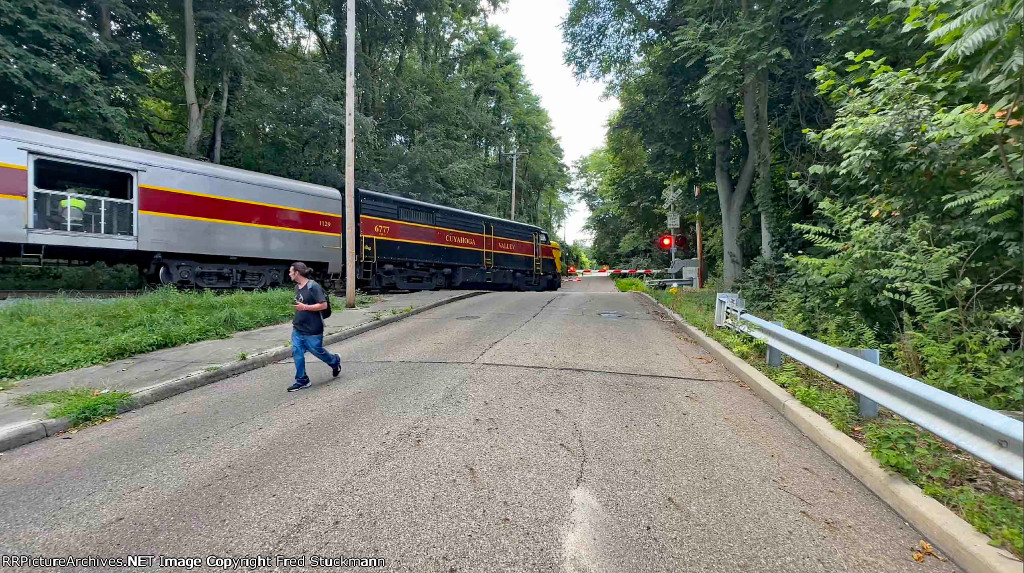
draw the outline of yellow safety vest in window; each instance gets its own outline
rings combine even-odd
[[[84,210],[86,206],[86,202],[83,200],[75,198],[62,200],[60,204],[61,209],[66,208],[70,205],[71,208],[76,208],[82,210]]]

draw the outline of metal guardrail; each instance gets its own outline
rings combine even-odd
[[[766,342],[769,346],[816,370],[860,395],[884,407],[985,461],[1001,471],[1019,480],[1024,479],[1024,423],[870,362],[746,313],[743,301],[735,294],[719,293],[716,302],[715,325],[746,333]]]

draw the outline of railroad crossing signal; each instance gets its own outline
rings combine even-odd
[[[575,274],[576,272],[576,268],[574,265],[570,265],[568,268],[568,273],[571,274]]]
[[[664,234],[659,237],[658,244],[658,248],[663,251],[667,251],[673,248],[674,244],[674,240],[673,236],[668,234]]]

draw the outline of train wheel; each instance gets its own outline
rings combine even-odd
[[[173,285],[177,283],[174,279],[173,273],[168,265],[164,264],[159,268],[158,274],[159,282],[164,285]]]
[[[432,277],[432,283],[433,285],[432,290],[436,291],[445,288],[446,284],[446,280],[443,274],[439,273],[435,273]]]

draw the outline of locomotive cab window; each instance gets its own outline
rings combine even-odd
[[[545,244],[549,243],[548,237],[545,233],[541,233],[539,239],[540,237],[540,243]]]
[[[413,223],[433,226],[435,223],[434,213],[432,212],[414,209],[403,207],[399,207],[398,212],[400,220]]]
[[[113,169],[100,168],[72,162],[38,158],[33,162],[33,227],[37,229],[49,229],[98,234],[128,236],[134,236],[134,186],[132,173]]]

